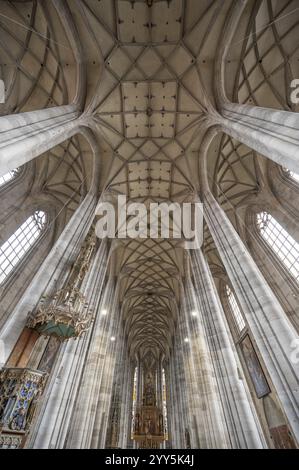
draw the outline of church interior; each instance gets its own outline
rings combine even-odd
[[[299,445],[299,3],[295,0],[1,0],[0,11],[0,449],[297,449]],[[177,207],[199,203],[203,211],[201,247],[186,249],[184,233],[176,237],[146,236],[97,237],[98,205],[104,203],[116,208],[120,195],[133,204],[173,204]],[[133,222],[128,213],[124,222]]]

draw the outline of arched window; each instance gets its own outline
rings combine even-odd
[[[46,223],[46,214],[42,211],[35,211],[15,232],[0,248],[0,283],[1,285],[13,269],[33,245],[40,235],[44,228]]]
[[[283,264],[291,274],[298,282],[299,278],[299,245],[289,234],[276,220],[276,219],[266,212],[261,212],[257,214],[257,225],[260,233],[263,238],[282,262]]]
[[[241,312],[237,302],[234,294],[228,285],[226,285],[225,288],[226,293],[232,318],[234,323],[234,327],[237,335],[238,335],[243,331],[246,326],[243,316],[242,312]]]
[[[15,178],[19,173],[20,172],[19,168],[11,171],[10,171],[2,176],[0,176],[0,188],[8,182]]]

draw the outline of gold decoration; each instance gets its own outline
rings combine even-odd
[[[67,288],[60,290],[51,298],[45,298],[40,304],[37,311],[33,314],[28,315],[27,327],[36,329],[42,334],[46,336],[56,336],[63,341],[73,337],[79,337],[89,328],[92,321],[91,311],[87,310],[88,306],[85,298],[78,288],[74,287],[71,292]]]
[[[48,336],[56,336],[62,341],[79,337],[90,328],[92,320],[91,312],[88,308],[88,304],[85,297],[80,290],[84,277],[89,269],[96,242],[96,238],[93,228],[91,232],[87,237],[87,240],[83,246],[75,263],[72,268],[65,287],[59,290],[52,296],[44,296],[41,301],[36,311],[29,314],[27,326],[35,329],[41,334]]]

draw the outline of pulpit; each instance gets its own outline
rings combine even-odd
[[[0,372],[0,449],[9,448],[21,448],[25,437],[29,430],[32,420],[38,399],[43,391],[47,374],[43,372],[26,368],[8,368],[4,367]]]

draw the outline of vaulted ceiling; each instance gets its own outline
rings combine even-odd
[[[101,147],[101,185],[99,191],[104,199],[115,201],[118,195],[126,195],[131,202],[194,201],[199,191],[198,153],[206,119],[215,106],[214,85],[214,64],[224,25],[234,1],[228,0],[66,0],[80,42],[87,81],[84,111]],[[74,98],[77,78],[75,53],[55,5],[57,1],[2,1],[0,5],[0,76],[9,84],[5,114],[70,103]],[[131,352],[149,360],[162,354],[166,356],[171,344],[180,298],[180,284],[184,271],[183,249],[180,240],[146,239],[117,241],[116,271],[120,279],[121,303]],[[298,73],[298,53],[294,43],[299,18],[296,0],[249,0],[228,55],[226,67],[226,88],[231,99],[245,103],[276,107],[286,107],[286,83]],[[258,193],[258,157],[254,152],[227,136],[218,135],[210,149],[209,174],[211,185],[228,212],[243,204],[246,198]],[[40,190],[55,197],[60,204],[67,205],[70,214],[78,205],[90,182],[91,155],[81,137],[76,137],[37,159],[37,174]],[[221,270],[212,242],[207,233],[206,250],[213,265]]]

